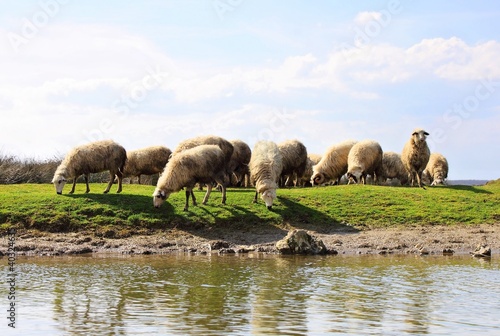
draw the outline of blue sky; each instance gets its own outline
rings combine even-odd
[[[265,1],[251,0],[149,1],[101,1],[41,0],[37,1],[0,1],[0,152],[25,157],[45,158],[62,155],[73,146],[103,138],[112,138],[131,149],[160,144],[173,148],[183,139],[202,134],[215,134],[231,139],[241,138],[251,146],[259,139],[270,139],[277,142],[293,138],[301,140],[311,153],[323,153],[328,146],[347,139],[373,139],[380,142],[384,150],[400,152],[415,127],[428,130],[431,150],[442,153],[450,162],[450,179],[491,179],[500,177],[499,133],[500,120],[500,4],[494,1],[342,1]]]

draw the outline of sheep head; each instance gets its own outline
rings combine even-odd
[[[422,129],[418,129],[418,128],[414,130],[412,134],[413,142],[418,145],[426,141],[426,137],[430,134],[429,133]]]
[[[153,194],[153,203],[155,208],[159,208],[165,201],[169,196],[171,192],[168,192],[164,190],[158,189],[157,188]]]
[[[54,184],[56,191],[57,194],[62,194],[62,191],[67,181],[65,177],[61,175],[55,175],[52,181],[53,185]]]
[[[326,183],[326,179],[324,174],[319,172],[314,174],[313,175],[311,178],[311,184],[314,185],[321,185],[325,183]]]
[[[355,183],[355,184],[359,182],[363,173],[361,167],[354,167],[347,173],[348,183],[348,184]]]
[[[270,210],[272,209],[273,202],[276,197],[276,190],[274,189],[267,189],[269,190],[265,190],[261,195],[261,199],[265,202],[267,208]]]

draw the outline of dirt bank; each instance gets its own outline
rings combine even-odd
[[[69,233],[50,233],[34,231],[17,232],[15,242],[18,255],[61,255],[91,253],[152,254],[181,252],[202,253],[242,253],[249,251],[276,252],[274,245],[287,234],[288,230],[296,228],[289,224],[283,227],[261,226],[250,228],[178,228],[150,233],[137,233],[127,237],[109,238],[98,236],[91,232]],[[460,226],[432,226],[405,228],[373,229],[358,230],[353,228],[329,229],[311,227],[307,232],[323,240],[330,253],[349,254],[382,254],[386,253],[403,254],[427,252],[433,254],[443,254],[443,251],[452,251],[456,254],[468,254],[480,244],[486,243],[491,247],[493,255],[500,253],[500,231],[497,225],[477,225],[472,227]],[[8,243],[7,236],[0,239],[0,254],[6,254]]]

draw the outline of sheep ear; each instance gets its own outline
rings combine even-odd
[[[428,132],[424,132],[425,135],[428,136],[429,136],[429,133]]]
[[[413,136],[418,134],[416,133],[418,132],[413,132],[412,134]]]
[[[162,199],[166,199],[166,195],[164,191],[160,191],[160,195]]]

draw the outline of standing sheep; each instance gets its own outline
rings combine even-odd
[[[401,157],[403,164],[408,172],[411,182],[411,186],[413,186],[416,178],[419,187],[425,188],[422,184],[422,173],[428,163],[430,155],[430,151],[425,138],[430,134],[422,129],[417,128],[413,132],[410,138],[404,146]]]
[[[384,152],[382,162],[382,171],[381,176],[377,177],[379,183],[384,182],[388,179],[398,179],[402,185],[408,184],[408,173],[402,162],[400,154],[393,152]]]
[[[351,149],[357,142],[353,140],[348,140],[329,147],[318,163],[313,168],[313,173],[311,177],[311,185],[322,185],[331,181],[335,181],[339,182],[341,177],[347,172],[348,165],[347,163],[348,155]]]
[[[364,140],[355,144],[351,149],[348,156],[348,165],[347,176],[350,182],[356,183],[359,181],[366,185],[366,175],[372,175],[374,183],[377,183],[377,178],[380,174],[381,176],[383,152],[379,143],[372,140]]]
[[[423,171],[422,178],[427,181],[433,186],[440,184],[446,185],[445,181],[448,176],[449,167],[447,159],[443,155],[439,153],[432,153],[426,166],[425,170]]]
[[[124,167],[126,163],[127,157],[126,150],[120,145],[110,140],[103,140],[76,147],[69,152],[56,170],[52,182],[56,189],[57,194],[61,194],[67,179],[73,179],[73,185],[70,194],[74,193],[77,179],[79,176],[84,175],[86,186],[86,193],[90,192],[89,183],[89,175],[92,173],[98,173],[109,170],[111,177],[104,193],[108,193],[116,175],[118,179],[118,186],[117,193],[122,192],[122,180]]]
[[[311,177],[313,174],[313,166],[317,164],[321,159],[321,155],[317,154],[308,154],[307,162],[305,171],[301,178],[299,180],[300,185],[304,187],[307,186],[311,186]]]
[[[283,166],[281,176],[283,180],[283,186],[289,186],[293,184],[294,178],[296,178],[298,184],[298,179],[303,175],[306,168],[307,162],[307,152],[306,148],[303,143],[297,140],[287,140],[277,145],[282,156]]]
[[[150,175],[161,173],[167,163],[172,152],[169,148],[162,146],[153,146],[127,152],[127,162],[124,169],[123,177],[137,177],[140,185],[140,178],[141,174]]]
[[[229,169],[235,177],[237,186],[244,185],[249,185],[244,181],[248,181],[249,173],[249,164],[251,157],[251,150],[249,146],[244,142],[240,140],[234,140],[230,141],[233,146],[233,153],[229,165]]]
[[[153,194],[153,203],[156,208],[159,208],[171,193],[180,191],[182,188],[186,188],[185,192],[186,196],[184,211],[187,211],[189,206],[189,196],[192,196],[193,205],[197,206],[196,199],[192,190],[196,183],[207,183],[207,191],[201,204],[206,204],[211,192],[213,182],[219,183],[222,187],[222,204],[226,203],[226,187],[224,169],[226,164],[225,155],[221,149],[216,145],[200,145],[183,151],[171,157],[158,181],[156,188]]]
[[[250,177],[251,181],[256,188],[256,191],[253,202],[256,203],[259,192],[268,209],[272,209],[273,202],[276,197],[276,189],[279,187],[277,183],[281,175],[283,166],[282,157],[281,153],[278,147],[274,142],[268,141],[259,141],[254,146],[249,166],[250,168]]]

